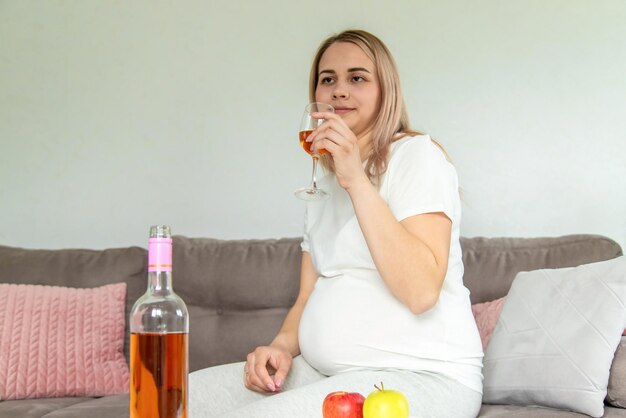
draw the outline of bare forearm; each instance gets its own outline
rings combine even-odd
[[[293,306],[289,311],[278,334],[271,343],[272,346],[280,347],[287,350],[294,356],[300,354],[299,341],[298,337],[300,320],[306,304],[309,297],[312,292],[318,276],[313,265],[309,253],[305,251],[302,255],[301,271],[300,278],[300,288],[298,296]]]
[[[276,336],[270,345],[283,348],[290,352],[294,356],[300,354],[298,335],[298,331],[300,319],[304,307],[296,303],[289,311],[278,334]]]
[[[432,250],[426,243],[410,232],[396,219],[390,209],[369,181],[365,181],[348,190],[353,203],[358,221],[377,269],[388,287],[395,296],[415,313],[420,313],[432,307],[438,298],[442,279],[442,268],[439,264]]]

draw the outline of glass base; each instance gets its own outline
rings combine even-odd
[[[298,198],[305,201],[318,201],[327,199],[329,196],[329,194],[323,190],[318,188],[306,187],[308,188],[302,188],[295,191],[294,195]]]

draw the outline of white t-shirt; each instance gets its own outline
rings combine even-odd
[[[377,271],[357,220],[352,203],[347,193],[337,182],[334,174],[327,175],[318,184],[332,195],[326,201],[308,203],[302,249],[310,253],[319,278],[303,312],[299,329],[299,342],[302,355],[311,365],[326,375],[361,369],[397,369],[434,372],[446,375],[473,389],[482,393],[482,345],[471,311],[469,292],[462,283],[463,271],[459,233],[461,211],[456,170],[428,136],[405,137],[392,145],[388,168],[382,179],[379,193],[399,221],[417,214],[443,212],[452,220],[452,232],[447,274],[437,304],[425,313],[415,315],[390,292]]]

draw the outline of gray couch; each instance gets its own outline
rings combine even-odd
[[[191,371],[214,365],[244,360],[246,354],[257,345],[267,344],[278,330],[287,311],[297,296],[300,257],[299,238],[272,240],[239,240],[227,241],[176,236],[174,240],[174,288],[186,302],[190,313],[190,345],[189,362]],[[551,238],[462,238],[463,257],[465,265],[465,283],[471,291],[472,303],[489,301],[506,295],[515,275],[518,271],[572,266],[609,259],[622,255],[620,246],[608,238],[590,235],[571,235]],[[123,281],[127,283],[127,315],[134,301],[145,291],[147,251],[143,248],[135,247],[100,250],[73,249],[61,250],[36,250],[0,246],[0,283],[44,284],[74,287],[92,287]],[[67,417],[119,418],[128,416],[128,394],[101,398],[55,398],[0,401],[0,418],[29,417],[61,418]],[[504,405],[483,405],[480,417],[585,417],[576,413],[545,408]],[[626,417],[626,410],[606,405],[604,417]],[[128,359],[128,335],[127,331],[125,352]],[[626,379],[617,379],[618,384],[626,386]]]

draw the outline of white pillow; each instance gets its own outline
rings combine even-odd
[[[612,260],[563,269],[522,272],[517,275],[512,285],[484,357],[484,403],[537,405],[570,410],[598,417],[603,415],[605,398],[612,359],[626,324],[626,256]]]

